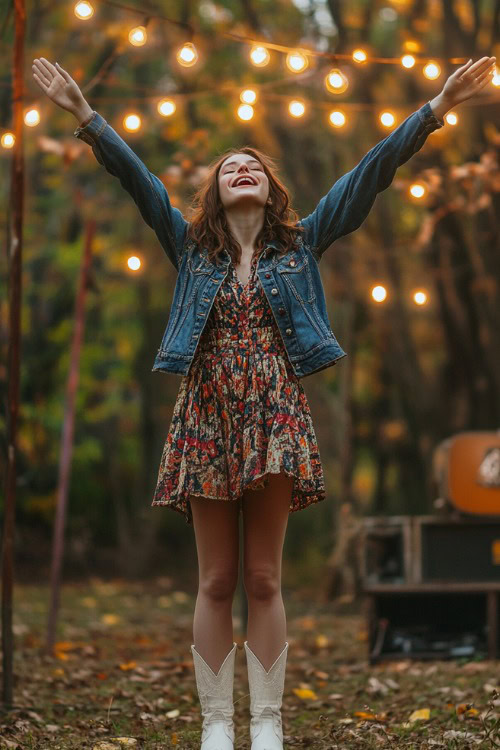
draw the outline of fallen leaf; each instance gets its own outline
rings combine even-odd
[[[409,722],[412,722],[422,720],[428,720],[430,717],[430,708],[424,708],[417,710],[413,711],[409,718]]]
[[[294,688],[293,691],[298,697],[304,700],[317,700],[317,695],[313,690],[306,688]]]
[[[119,665],[120,669],[123,671],[128,671],[136,668],[137,666],[137,662],[135,661],[131,661],[129,662],[123,663]]]
[[[102,614],[101,621],[102,623],[108,625],[114,625],[118,623],[119,623],[121,618],[117,615],[112,613]]]

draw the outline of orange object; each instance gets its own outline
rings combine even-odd
[[[500,431],[472,431],[459,433],[445,440],[436,447],[434,454],[434,473],[441,497],[445,499],[461,512],[469,514],[491,516],[500,516]]]

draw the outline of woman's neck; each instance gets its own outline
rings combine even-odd
[[[264,206],[256,206],[236,207],[236,206],[226,211],[226,219],[234,239],[238,241],[242,249],[243,254],[252,254],[255,249],[255,242],[264,222]]]

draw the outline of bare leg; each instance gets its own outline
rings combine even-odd
[[[281,591],[281,567],[283,546],[288,520],[293,482],[293,478],[282,474],[270,474],[268,487],[258,490],[247,490],[243,495],[244,551],[244,584],[248,600],[248,614],[247,637],[248,644],[267,672],[284,647],[286,639],[286,616]]]
[[[239,504],[235,501],[223,501],[192,496],[190,499],[192,511],[199,568],[199,585],[194,614],[193,629],[193,642],[197,650],[216,674],[225,657],[233,646],[232,604],[238,578],[239,548]]]

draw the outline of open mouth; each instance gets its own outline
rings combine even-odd
[[[253,186],[257,184],[255,180],[251,177],[244,175],[246,176],[241,176],[236,179],[233,184],[232,187],[238,187],[246,185],[251,185]]]

